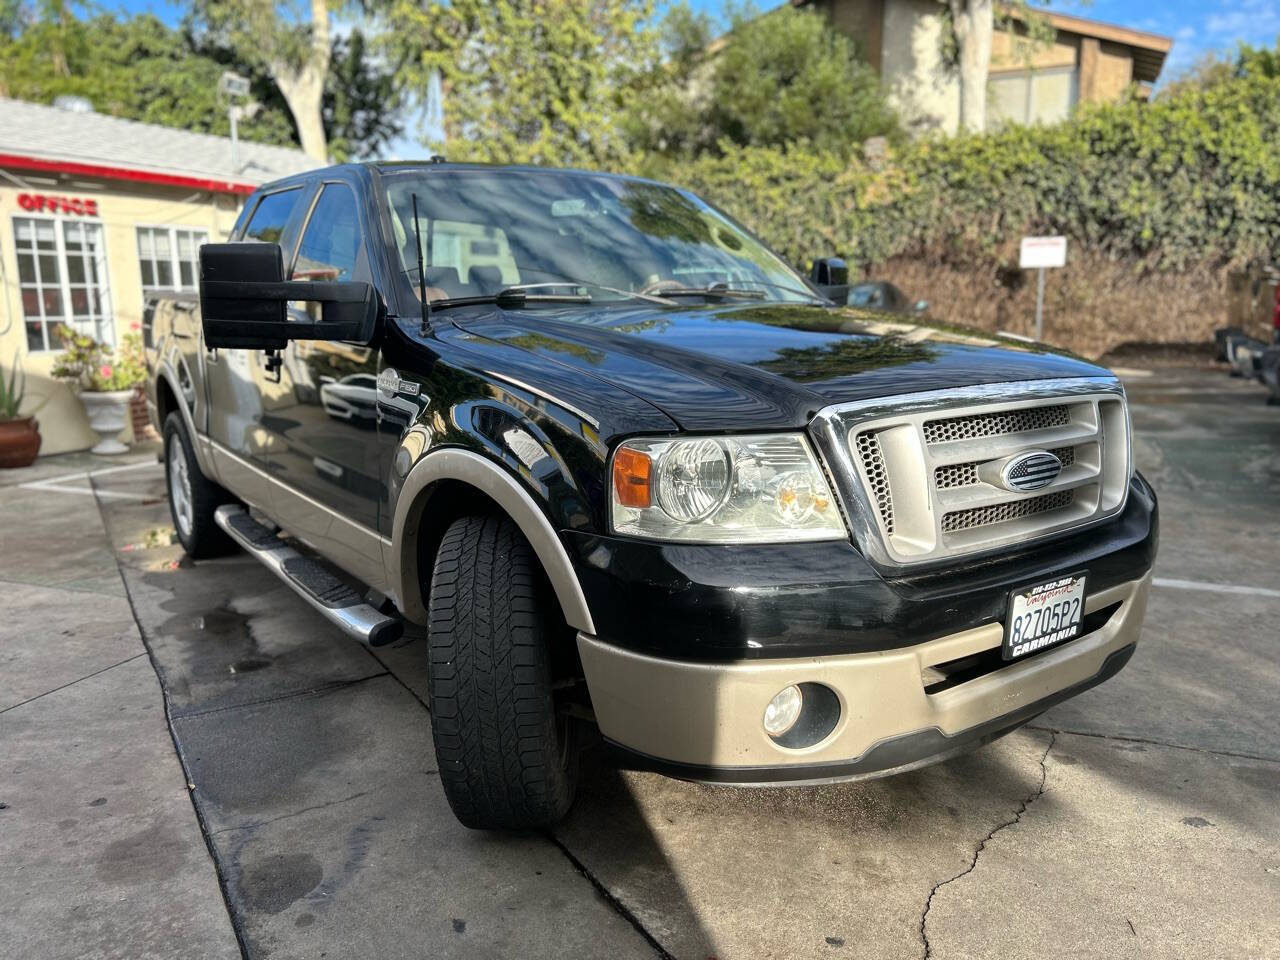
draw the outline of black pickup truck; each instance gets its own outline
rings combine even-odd
[[[1108,371],[1042,347],[833,305],[740,225],[690,193],[646,180],[592,173],[440,163],[344,165],[271,183],[250,197],[228,243],[202,247],[200,297],[161,300],[146,327],[152,415],[162,431],[174,526],[195,559],[235,546],[248,550],[339,628],[370,646],[419,640],[427,659],[432,730],[443,784],[458,819],[475,828],[524,828],[554,823],[572,804],[581,748],[601,738],[623,763],[685,779],[750,785],[855,779],[907,770],[989,741],[1116,673],[1135,651],[1158,537],[1155,493],[1134,468],[1124,388]]]

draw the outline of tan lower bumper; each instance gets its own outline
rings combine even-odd
[[[1145,612],[1150,580],[1148,576],[1093,594],[1086,599],[1086,614],[1118,603],[1122,604],[1103,627],[1062,646],[934,694],[925,693],[924,669],[1001,646],[1004,626],[994,623],[910,647],[890,651],[827,657],[723,663],[697,663],[657,658],[625,650],[580,633],[578,644],[597,721],[604,736],[630,750],[671,763],[721,768],[828,764],[859,758],[878,742],[931,729],[953,737],[1097,677],[1110,655],[1136,642]],[[821,742],[799,750],[780,747],[763,730],[762,717],[769,700],[789,683],[819,682],[836,691],[842,714],[834,730]]]

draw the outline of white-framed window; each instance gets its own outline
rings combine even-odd
[[[1078,69],[1073,66],[994,74],[990,78],[990,115],[994,123],[1004,122],[1022,124],[1055,123],[1068,118],[1078,99]]]
[[[105,343],[115,343],[107,278],[105,247],[101,225],[91,221],[36,217],[13,217],[13,224],[20,290],[29,351],[37,352],[63,349],[55,330],[62,323]]]
[[[138,226],[137,241],[143,294],[165,291],[196,291],[198,283],[198,252],[200,245],[208,241],[207,231],[177,227],[158,227]]]

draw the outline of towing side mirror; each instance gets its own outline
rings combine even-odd
[[[842,258],[832,257],[816,259],[813,264],[810,280],[820,286],[836,286],[848,284],[848,268],[846,263]]]
[[[810,274],[810,284],[821,294],[837,304],[845,304],[848,292],[848,268],[846,262],[838,257],[828,257],[814,260]]]
[[[283,349],[289,340],[339,340],[369,344],[375,338],[381,307],[372,285],[362,281],[287,281],[284,277],[283,253],[278,243],[240,242],[201,245],[200,252],[200,305],[206,347],[275,350]],[[286,305],[291,301],[313,301],[322,304],[319,320],[290,320]]]

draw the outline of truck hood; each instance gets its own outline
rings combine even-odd
[[[548,361],[569,366],[594,379],[611,383],[651,403],[687,430],[773,429],[802,427],[826,405],[946,388],[1012,381],[1107,375],[1107,370],[1051,348],[967,329],[851,309],[795,304],[761,304],[665,308],[646,305],[591,308],[453,309],[448,318],[469,334],[520,348]]]

